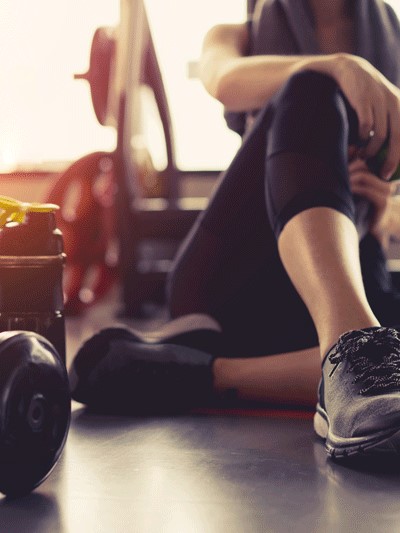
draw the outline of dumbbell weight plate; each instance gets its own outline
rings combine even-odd
[[[17,496],[29,493],[46,479],[58,461],[65,444],[69,428],[71,412],[71,404],[67,371],[55,348],[47,339],[33,332],[13,331],[0,333],[0,491],[9,496]]]

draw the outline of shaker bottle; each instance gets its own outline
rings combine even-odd
[[[65,326],[63,308],[63,299],[62,276],[65,259],[62,234],[56,226],[55,213],[59,206],[51,204],[45,204],[21,202],[5,196],[0,196],[0,331],[21,330],[33,331],[48,339],[54,346],[65,364]]]

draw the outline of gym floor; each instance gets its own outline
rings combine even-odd
[[[62,457],[47,480],[30,495],[16,500],[0,499],[0,533],[11,533],[131,533],[186,533],[327,532],[400,532],[400,461],[390,458],[368,465],[361,463],[350,465],[337,464],[327,459],[323,445],[313,434],[311,412],[264,409],[201,412],[174,417],[131,418],[88,414],[80,404],[74,402],[70,432]],[[117,309],[117,297],[91,309],[84,317],[67,319],[67,365],[83,340],[112,321]]]

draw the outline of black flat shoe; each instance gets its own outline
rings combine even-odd
[[[85,404],[92,409],[103,413],[128,414],[170,413],[184,411],[194,407],[208,406],[214,399],[212,366],[215,356],[198,349],[172,343],[171,340],[177,340],[182,334],[163,336],[164,344],[153,341],[143,342],[143,338],[130,330],[122,328],[105,328],[85,342],[78,352],[69,370],[69,375],[72,399]]]
[[[122,330],[128,329],[134,339],[138,342],[149,344],[174,344],[191,347],[211,354],[220,356],[222,348],[221,335],[222,332],[221,327],[215,319],[208,315],[204,314],[189,314],[174,319],[164,324],[154,331],[140,331],[136,329],[122,326]]]

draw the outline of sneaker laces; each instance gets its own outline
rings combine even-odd
[[[377,393],[400,388],[400,336],[398,331],[393,328],[380,327],[353,331],[343,334],[329,356],[330,363],[336,365],[331,374],[335,371],[340,362],[347,360],[349,364],[348,372],[354,372],[355,376],[354,383],[362,382],[363,386],[359,394]]]

